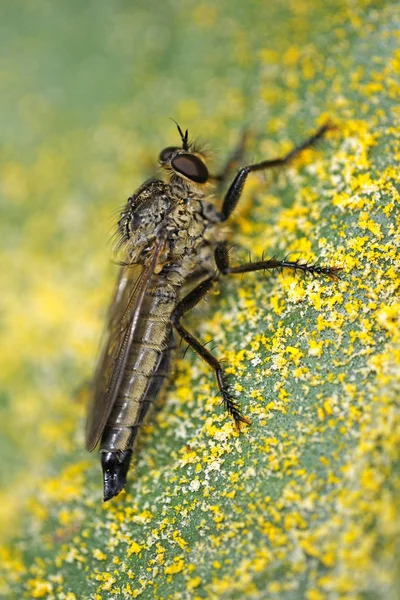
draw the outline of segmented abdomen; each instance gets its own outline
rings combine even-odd
[[[171,315],[177,303],[177,299],[175,289],[164,282],[159,282],[147,291],[141,309],[120,388],[115,402],[103,433],[100,448],[102,452],[112,452],[123,451],[132,446],[138,430],[150,406],[155,400],[163,382],[169,371],[169,367],[172,342],[172,334]]]

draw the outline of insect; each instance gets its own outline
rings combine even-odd
[[[242,167],[238,170],[224,196],[220,210],[206,198],[206,183],[224,184],[243,153],[244,138],[232,154],[221,172],[215,175],[210,174],[203,154],[177,124],[181,145],[164,148],[159,155],[159,163],[167,180],[152,179],[143,184],[128,200],[120,215],[117,228],[118,246],[124,256],[113,301],[110,305],[105,341],[93,382],[86,429],[86,446],[90,452],[100,443],[105,502],[117,495],[125,486],[135,438],[150,406],[154,402],[169,371],[175,332],[197,352],[215,372],[218,387],[226,408],[239,431],[241,423],[250,424],[249,419],[243,416],[229,386],[220,362],[181,322],[185,314],[198,304],[222,276],[261,270],[290,269],[299,272],[336,278],[339,268],[273,258],[234,266],[230,265],[224,225],[232,214],[240,198],[246,179],[250,173],[285,165],[322,137],[331,126],[326,124],[284,157]]]

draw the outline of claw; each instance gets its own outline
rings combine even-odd
[[[247,425],[251,425],[251,420],[248,418],[239,414],[239,415],[234,417],[235,423],[235,427],[237,432],[240,433],[241,431],[241,423]]]

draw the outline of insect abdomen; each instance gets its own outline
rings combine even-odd
[[[154,286],[147,292],[136,329],[119,391],[101,439],[101,452],[123,452],[132,445],[138,429],[142,422],[150,406],[154,401],[164,378],[167,374],[169,362],[169,352],[168,347],[171,337],[171,314],[176,305],[176,294],[172,287],[158,284]]]

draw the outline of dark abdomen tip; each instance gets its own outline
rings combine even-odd
[[[103,473],[104,491],[104,503],[119,494],[121,490],[125,487],[127,474],[129,467],[132,450],[127,450],[123,452],[102,452],[101,461]]]

